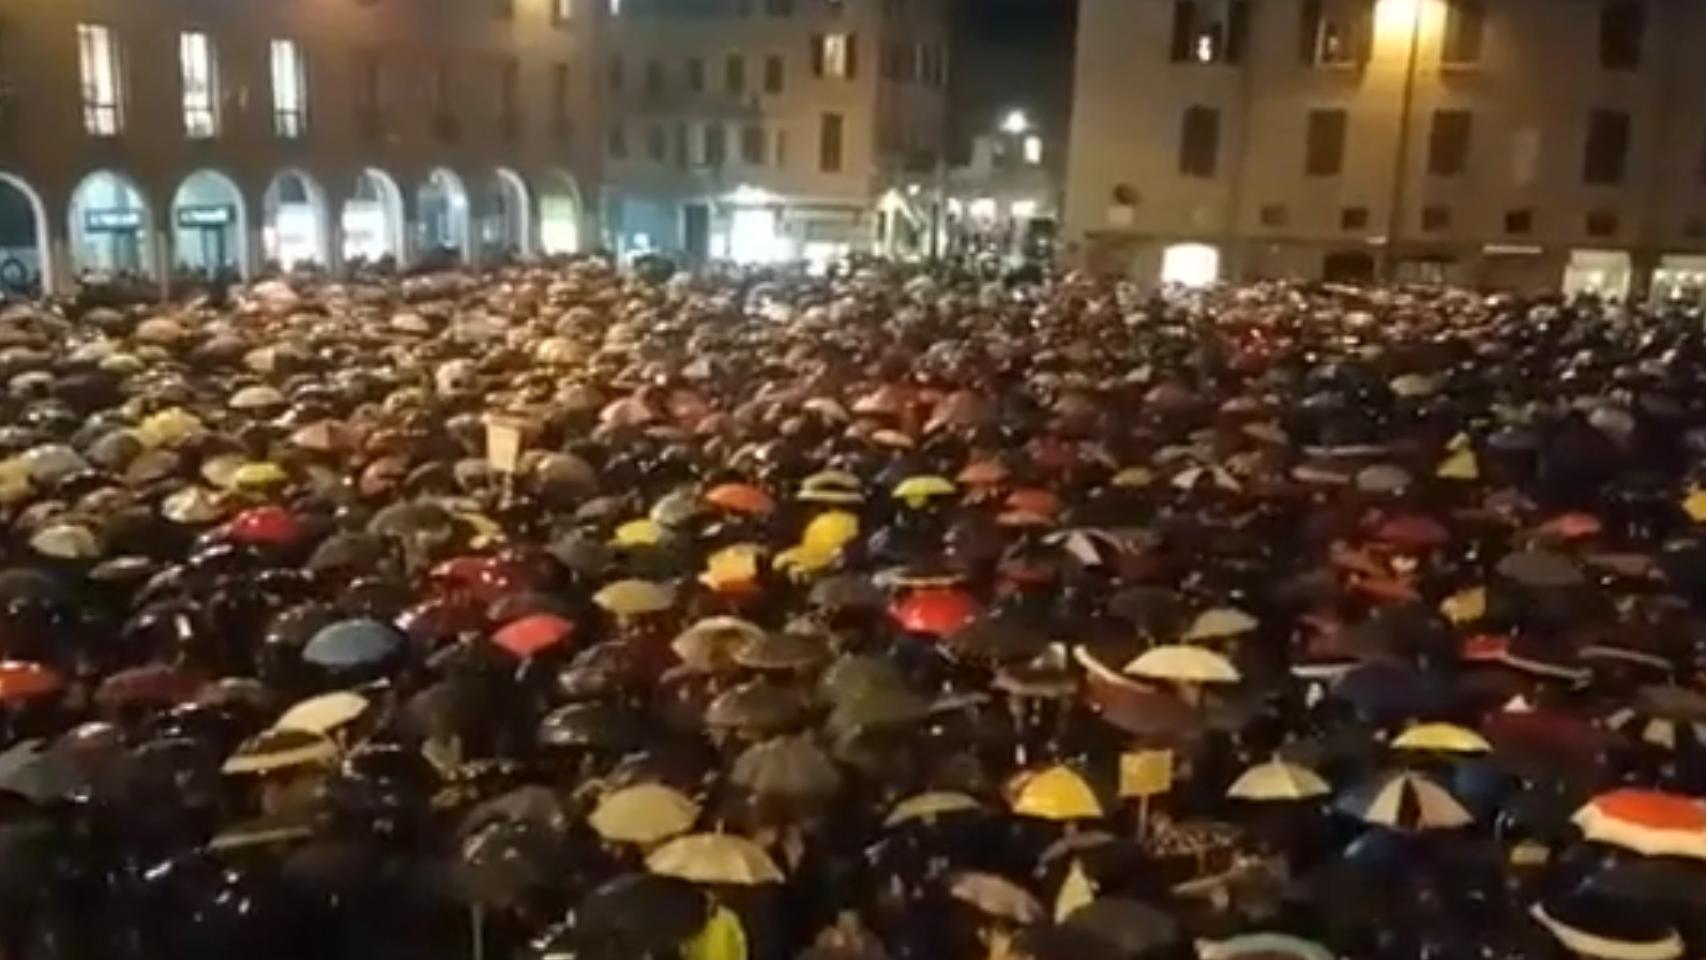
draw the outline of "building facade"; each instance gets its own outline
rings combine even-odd
[[[318,0],[314,2],[240,3],[216,0],[0,0],[0,282],[55,289],[86,272],[128,272],[160,279],[182,272],[252,275],[265,265],[338,267],[357,260],[412,262],[437,251],[477,262],[511,254],[572,251],[591,230],[583,185],[598,177],[596,50],[607,0]]]
[[[1055,255],[1061,197],[1063,138],[1052,137],[1048,129],[1035,123],[1024,110],[1012,109],[991,125],[991,130],[972,139],[967,163],[954,166],[949,173],[946,252],[957,257],[987,258],[1010,264],[1051,261]]]
[[[940,193],[948,48],[946,3],[941,0],[621,0],[612,4],[603,69],[605,104],[603,204],[607,244],[625,256],[655,251],[701,260],[729,259],[748,262],[821,261],[855,251],[906,252],[925,248]]]
[[[1706,62],[1689,48],[1706,37],[1706,5],[1694,0],[1081,0],[1065,226],[1078,260],[1094,269],[1193,282],[1217,278],[1301,277],[1449,282],[1504,289],[1592,288],[1610,292],[1694,293],[1706,275]]]

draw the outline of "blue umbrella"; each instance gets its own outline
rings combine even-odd
[[[302,655],[306,662],[328,668],[348,668],[376,663],[391,654],[402,643],[398,633],[390,626],[377,620],[361,618],[341,621],[321,628],[304,647]]]

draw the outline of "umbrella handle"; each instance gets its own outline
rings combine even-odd
[[[471,960],[485,960],[484,928],[485,922],[483,906],[477,904],[470,907],[470,917],[472,942],[471,947]]]

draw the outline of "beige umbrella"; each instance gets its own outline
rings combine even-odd
[[[752,886],[784,882],[784,875],[769,854],[755,842],[741,836],[718,833],[700,833],[677,837],[653,852],[647,859],[647,868],[651,873],[703,884]]]
[[[744,619],[732,616],[718,615],[699,620],[680,633],[672,642],[672,650],[690,669],[705,673],[725,672],[735,667],[735,653],[748,644],[761,640],[765,635],[764,629]]]
[[[594,595],[594,600],[602,609],[620,616],[633,616],[661,612],[672,607],[675,602],[675,591],[667,585],[641,579],[623,579],[606,585]]]
[[[1311,769],[1276,759],[1252,766],[1242,773],[1227,790],[1227,797],[1259,802],[1306,800],[1326,795],[1332,791],[1330,785]]]
[[[1186,641],[1212,640],[1232,638],[1254,631],[1259,625],[1257,619],[1242,610],[1231,607],[1220,607],[1208,610],[1198,615],[1181,638]]]
[[[306,731],[275,728],[261,732],[243,743],[222,767],[222,772],[228,774],[270,774],[293,768],[328,764],[338,756],[337,745],[324,735]]]
[[[658,784],[645,783],[617,789],[605,794],[588,818],[589,825],[604,839],[615,842],[651,845],[679,835],[690,829],[699,816],[700,808],[692,799],[672,788]]]
[[[302,700],[285,711],[274,724],[274,729],[298,730],[321,734],[330,734],[362,716],[371,704],[366,697],[351,691],[334,691]]]
[[[956,899],[974,906],[991,916],[1015,921],[1022,924],[1034,923],[1043,919],[1044,913],[1041,905],[1033,895],[1004,877],[984,872],[966,871],[954,875],[949,886],[949,892]]]
[[[983,807],[976,799],[966,794],[953,791],[932,791],[913,796],[897,803],[885,819],[884,826],[890,828],[914,821],[931,821],[943,816],[965,812],[981,811]]]
[[[1241,674],[1229,659],[1214,651],[1199,647],[1180,645],[1162,645],[1151,648],[1129,662],[1124,669],[1124,673],[1149,679],[1198,684],[1211,683],[1237,683],[1241,678]]]

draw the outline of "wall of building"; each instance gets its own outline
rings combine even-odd
[[[514,0],[510,18],[495,16],[496,4],[450,0],[320,0],[310,3],[240,3],[212,0],[137,3],[132,0],[0,0],[0,68],[6,91],[0,128],[0,171],[29,186],[45,208],[62,281],[66,272],[67,214],[74,188],[89,172],[119,171],[135,183],[150,205],[164,264],[171,202],[180,184],[195,170],[214,169],[238,186],[248,222],[249,268],[260,262],[263,196],[279,171],[294,170],[311,179],[327,202],[332,257],[338,251],[337,214],[364,168],[376,168],[396,181],[411,220],[417,188],[433,169],[445,168],[460,178],[477,208],[498,168],[512,171],[528,186],[536,225],[540,192],[581,190],[597,180],[600,156],[593,138],[599,99],[591,65],[603,0],[576,0],[572,18],[554,24],[549,0]],[[125,130],[115,138],[91,137],[84,129],[80,96],[77,24],[102,23],[117,32],[123,52]],[[218,61],[221,131],[213,140],[190,140],[183,135],[178,37],[182,30],[205,30],[212,38]],[[275,38],[296,40],[308,63],[308,129],[299,140],[274,135],[268,45]],[[383,62],[379,129],[369,129],[356,110],[357,53],[366,50]],[[460,129],[454,140],[435,127],[426,91],[438,62],[452,61],[452,112]],[[499,127],[498,64],[513,56],[519,68],[519,127]],[[552,72],[560,61],[572,65],[571,134],[563,137],[553,122]]]
[[[1440,257],[1447,278],[1472,283],[1545,273],[1573,248],[1625,249],[1636,266],[1706,245],[1706,123],[1706,68],[1689,48],[1706,34],[1706,5],[1682,0],[1647,0],[1639,69],[1602,70],[1599,52],[1601,0],[1487,0],[1481,58],[1474,65],[1442,65],[1448,0],[1380,0],[1371,7],[1374,35],[1366,62],[1350,66],[1306,66],[1300,52],[1302,0],[1254,0],[1246,50],[1240,64],[1172,63],[1173,0],[1082,0],[1065,221],[1082,259],[1100,268],[1124,268],[1141,249],[1190,240],[1218,244],[1233,274],[1318,276],[1328,255],[1363,252],[1381,262]],[[1613,187],[1583,184],[1583,161],[1589,113],[1597,108],[1627,111],[1633,122],[1624,178]],[[1348,115],[1346,156],[1339,176],[1311,177],[1303,169],[1309,110],[1344,109]],[[1433,114],[1440,109],[1468,110],[1473,115],[1467,169],[1461,176],[1430,176],[1427,151]],[[1180,174],[1181,118],[1195,104],[1220,113],[1220,147],[1215,177]],[[1401,122],[1413,42],[1416,68],[1408,126]],[[1589,213],[1614,215],[1614,232],[1590,236]],[[1507,231],[1507,213],[1532,210],[1532,230]],[[1446,210],[1449,226],[1426,230],[1422,212],[1431,207]],[[1547,268],[1514,267],[1510,258],[1526,254]],[[1116,205],[1114,189],[1123,183],[1137,202]],[[1347,225],[1346,208],[1366,210],[1364,225]]]

